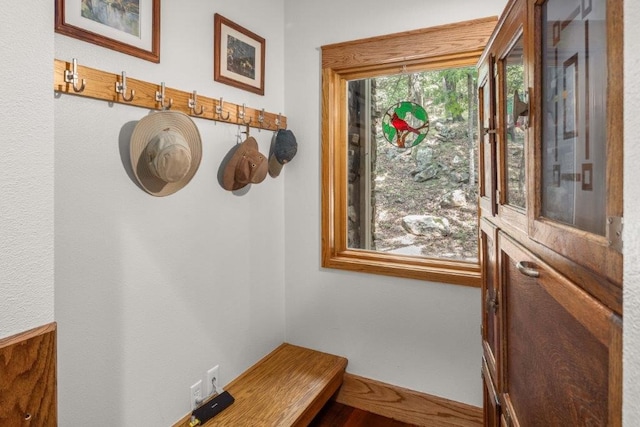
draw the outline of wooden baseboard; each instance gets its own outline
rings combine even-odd
[[[347,373],[345,373],[343,383],[335,398],[337,402],[383,416],[414,425],[434,427],[448,427],[457,426],[461,427],[482,426],[483,422],[483,416],[481,408],[402,388]]]
[[[0,339],[0,426],[43,426],[48,427],[57,425],[56,368],[56,324],[52,323],[9,337]]]

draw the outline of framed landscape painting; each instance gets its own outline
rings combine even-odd
[[[160,63],[160,0],[55,0],[55,31],[59,33],[157,63]]]
[[[265,45],[265,39],[259,36],[218,14],[214,14],[214,80],[262,95],[264,95]]]

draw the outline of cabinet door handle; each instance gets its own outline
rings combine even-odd
[[[516,268],[523,274],[530,277],[536,278],[540,276],[540,275],[539,271],[534,268],[532,268],[528,265],[531,263],[521,261],[516,264]]]

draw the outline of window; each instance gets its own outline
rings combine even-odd
[[[469,66],[426,71],[348,81],[348,135],[347,168],[348,190],[347,247],[391,253],[478,262],[477,227],[477,186],[475,177],[477,125],[477,67]]]
[[[495,26],[496,18],[486,18],[420,30],[332,45],[322,46],[322,120],[323,124],[322,177],[322,266],[327,267],[473,286],[480,285],[480,270],[477,258],[477,214],[476,175],[472,172],[466,177],[461,170],[458,188],[467,192],[472,210],[464,222],[466,226],[441,230],[434,235],[421,236],[400,248],[391,241],[402,241],[402,235],[381,236],[385,218],[390,212],[380,212],[380,199],[393,194],[383,182],[387,177],[377,167],[381,150],[391,149],[408,157],[417,156],[419,146],[428,147],[429,139],[440,132],[430,128],[425,140],[416,141],[426,128],[445,125],[447,121],[455,121],[459,118],[448,117],[442,108],[438,109],[428,97],[429,82],[449,75],[452,81],[469,83],[475,95],[475,65]],[[477,144],[477,118],[474,114],[475,98],[457,101],[462,108],[456,114],[466,119],[466,123],[455,127],[472,140],[459,146],[467,160],[464,167],[470,172],[474,167],[475,155],[471,154]],[[389,127],[393,111],[406,112],[406,117],[417,118],[420,131],[401,135]],[[426,202],[408,193],[401,197],[409,205],[418,206],[417,214],[429,214],[436,222],[451,219],[438,216],[436,212],[425,212]],[[391,214],[397,230],[400,219],[414,213],[406,210]],[[439,241],[455,242],[456,250],[443,249],[435,244]],[[406,84],[406,98],[400,90],[393,94],[390,88]],[[391,130],[389,139],[384,142],[384,126]],[[417,106],[426,106],[424,114]],[[453,218],[458,226],[460,218]]]

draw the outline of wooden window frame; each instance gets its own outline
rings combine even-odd
[[[347,244],[347,132],[347,81],[398,73],[402,71],[411,72],[476,65],[497,23],[497,17],[484,18],[388,35],[322,46],[322,267],[478,287],[481,282],[481,272],[479,263],[433,258],[409,256],[349,248]]]

